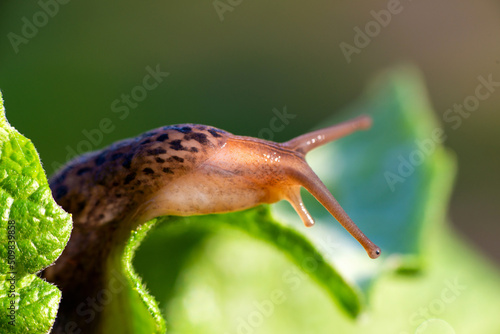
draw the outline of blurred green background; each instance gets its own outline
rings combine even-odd
[[[71,1],[44,9],[37,1],[0,2],[0,88],[6,101],[7,116],[11,124],[35,143],[47,172],[52,174],[56,166],[65,162],[71,150],[79,153],[88,148],[97,149],[119,139],[132,136],[152,128],[168,124],[191,122],[213,125],[238,134],[254,136],[262,135],[275,115],[273,108],[296,116],[280,131],[273,131],[274,140],[283,141],[306,131],[355,99],[373,74],[394,64],[411,61],[423,71],[433,105],[441,120],[445,111],[475,93],[479,75],[500,81],[500,5],[494,1],[405,1],[400,4],[401,12],[391,16],[391,21],[347,62],[339,46],[343,42],[354,45],[355,27],[361,28],[374,19],[372,11],[387,10],[388,1],[315,2],[281,1],[233,1],[217,12],[212,1],[190,2],[154,2],[122,1],[118,3],[91,1]],[[457,153],[459,166],[458,177],[450,209],[451,222],[489,256],[500,262],[499,233],[500,166],[499,115],[500,88],[455,129],[448,123],[443,123],[448,137],[446,144]],[[127,111],[113,112],[112,104],[123,108],[122,94],[139,94],[148,69],[158,67],[170,75]],[[85,131],[96,134],[103,118],[111,119],[113,130],[93,136],[95,144],[86,145]],[[26,22],[38,24],[31,30]],[[48,11],[54,16],[40,14]]]

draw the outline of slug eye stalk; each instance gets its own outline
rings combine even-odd
[[[296,152],[301,159],[304,162],[292,169],[290,177],[295,181],[296,185],[290,187],[286,193],[286,198],[291,204],[303,221],[306,227],[310,227],[314,225],[314,221],[312,217],[305,207],[300,194],[300,187],[303,187],[313,195],[364,248],[370,258],[374,259],[380,256],[381,252],[380,248],[373,243],[357,226],[351,219],[333,196],[319,178],[306,163],[304,157],[308,152],[317,147],[350,134],[356,131],[368,129],[371,127],[372,121],[370,117],[366,116],[359,117],[343,123],[302,135],[282,144],[285,147]]]

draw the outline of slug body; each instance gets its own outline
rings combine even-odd
[[[307,226],[312,226],[314,222],[301,200],[300,188],[304,187],[323,204],[334,217],[360,242],[371,258],[379,257],[380,251],[356,226],[305,161],[305,153],[318,146],[349,134],[357,130],[370,128],[371,122],[370,117],[362,116],[355,119],[301,136],[284,143],[277,143],[249,137],[237,136],[222,130],[203,125],[187,124],[158,128],[135,138],[122,141],[102,150],[84,155],[70,162],[49,181],[56,200],[62,207],[73,215],[74,229],[68,246],[54,266],[46,269],[43,276],[59,285],[64,293],[69,290],[73,295],[84,277],[97,277],[104,271],[102,267],[109,251],[101,245],[122,242],[137,225],[159,216],[168,215],[195,215],[243,210],[264,203],[273,203],[283,199],[290,202]],[[67,309],[74,309],[78,304],[78,299],[90,295],[93,291],[82,291],[75,301],[67,301]]]

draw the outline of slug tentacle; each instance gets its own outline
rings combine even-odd
[[[371,127],[372,121],[369,116],[363,115],[348,121],[302,135],[284,143],[282,145],[299,153],[305,154],[315,148],[337,139],[344,137],[356,131],[368,129]]]
[[[296,180],[296,182],[302,186],[314,196],[330,213],[363,247],[366,251],[370,258],[375,259],[381,254],[380,248],[373,243],[358,227],[351,219],[315,173],[310,168],[306,163],[298,173],[293,173],[292,178]],[[298,214],[302,217],[302,213],[297,208],[302,208],[291,202]],[[308,220],[304,220],[305,226],[311,226]],[[302,211],[308,212],[304,208]],[[303,206],[302,202],[299,203]]]
[[[300,192],[300,186],[295,186],[288,190],[286,199],[287,199],[300,217],[304,223],[305,227],[311,227],[316,223],[312,217],[305,206],[302,200]]]

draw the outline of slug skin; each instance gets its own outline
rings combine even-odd
[[[358,240],[372,258],[378,257],[381,251],[359,230],[305,161],[305,154],[314,148],[358,130],[370,128],[371,120],[366,115],[355,119],[301,136],[284,143],[277,143],[249,137],[238,136],[210,126],[187,124],[163,127],[150,131],[135,138],[118,142],[102,150],[83,155],[71,161],[49,180],[56,202],[73,215],[74,228],[68,245],[54,266],[47,268],[42,276],[62,289],[63,295],[53,333],[64,333],[64,325],[73,320],[85,332],[99,332],[99,311],[90,323],[85,322],[86,318],[74,314],[78,305],[104,288],[107,262],[116,247],[123,247],[133,228],[153,218],[165,215],[177,215],[181,216],[238,211],[264,203],[273,203],[283,199],[290,202],[307,226],[312,226],[314,222],[301,200],[299,188],[304,187],[316,197],[341,224]]]

